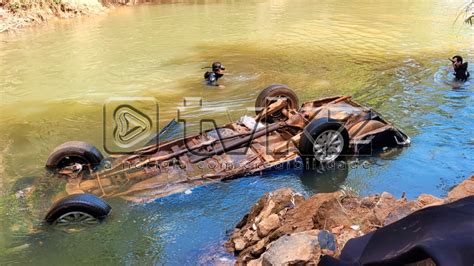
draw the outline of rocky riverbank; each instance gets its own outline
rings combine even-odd
[[[404,197],[398,198],[386,192],[365,197],[359,197],[340,191],[332,193],[319,193],[307,199],[288,188],[280,189],[264,195],[250,210],[237,225],[229,239],[225,244],[226,248],[235,254],[238,264],[261,265],[286,265],[298,263],[317,264],[321,255],[338,256],[347,241],[352,238],[360,236],[401,219],[417,210],[454,201],[464,197],[474,195],[474,175],[463,182],[450,191],[447,197],[443,199],[424,193],[414,200],[409,200]]]

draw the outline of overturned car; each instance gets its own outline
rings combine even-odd
[[[371,109],[360,105],[347,96],[338,96],[305,102],[299,106],[297,95],[285,85],[272,85],[261,91],[255,102],[257,113],[255,117],[244,116],[238,121],[197,134],[146,146],[137,150],[132,154],[109,157],[105,159],[98,149],[87,143],[76,141],[67,142],[57,147],[49,156],[46,165],[54,174],[67,178],[66,192],[70,195],[57,201],[45,217],[47,223],[61,225],[84,223],[96,223],[107,216],[112,208],[103,199],[111,197],[121,197],[128,200],[141,201],[153,199],[184,191],[190,188],[208,183],[256,174],[262,171],[279,169],[296,164],[322,164],[338,160],[344,157],[371,153],[389,147],[406,146],[410,144],[410,138]]]

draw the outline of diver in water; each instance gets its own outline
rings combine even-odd
[[[215,86],[224,87],[223,85],[220,85],[216,82],[222,77],[223,77],[225,69],[224,65],[223,65],[219,62],[214,62],[210,68],[212,68],[212,73],[211,71],[207,71],[204,75],[204,78],[207,84],[211,86]]]
[[[470,74],[467,69],[468,69],[468,63],[466,62],[463,63],[463,59],[461,56],[457,55],[455,56],[454,56],[449,60],[453,63],[452,64],[454,71],[454,73],[456,80],[462,81],[466,81],[469,78]]]

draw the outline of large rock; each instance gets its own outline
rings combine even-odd
[[[305,200],[291,189],[280,189],[272,193],[265,194],[242,220],[234,231],[226,245],[237,257],[237,264],[266,265],[285,265],[298,263],[309,264],[317,264],[320,253],[338,257],[342,248],[349,239],[363,235],[376,229],[399,220],[419,209],[444,203],[468,196],[474,195],[474,176],[459,185],[450,192],[447,199],[442,199],[424,193],[415,200],[409,200],[404,197],[398,199],[386,191],[379,195],[373,195],[365,197],[359,197],[338,191],[331,193],[318,193]],[[318,239],[318,232],[324,232],[326,236]],[[324,230],[330,230],[331,234]]]
[[[379,221],[380,224],[383,224],[390,213],[396,205],[396,200],[394,196],[387,192],[383,192],[380,197],[373,210],[374,210],[375,215]]]
[[[262,259],[261,257],[258,259],[252,260],[247,263],[247,266],[262,266]]]
[[[281,216],[285,215],[288,209],[294,208],[304,201],[304,197],[297,193],[293,190],[288,188],[283,188],[270,193],[267,193],[261,198],[258,201],[236,226],[235,230],[226,244],[228,250],[237,254],[245,261],[253,259],[266,249],[261,246],[263,242],[265,246],[268,242],[268,235],[273,231],[280,226]],[[264,241],[260,241],[263,237],[267,237]],[[259,245],[254,247],[257,243]]]
[[[474,176],[471,176],[470,178],[464,181],[460,184],[451,190],[448,194],[447,200],[451,202],[465,197],[474,195]]]
[[[382,224],[385,226],[392,223],[397,221],[405,217],[413,212],[411,207],[410,204],[406,203],[407,204],[404,204],[399,207],[397,207],[390,211],[386,218],[385,219]]]
[[[314,227],[321,229],[333,228],[342,225],[348,227],[352,225],[353,223],[349,216],[345,212],[340,202],[335,197],[329,200],[322,203],[313,217]]]
[[[420,194],[417,200],[423,207],[440,205],[445,203],[445,201],[444,200],[429,194]]]
[[[310,198],[298,204],[295,208],[289,209],[282,219],[281,226],[274,231],[270,236],[275,239],[285,234],[289,234],[291,233],[310,230],[315,229],[313,218],[319,210],[320,206],[324,204],[325,202],[337,199],[341,196],[341,192],[335,192],[333,193],[319,193],[314,195]],[[327,229],[326,227],[321,229]]]
[[[273,213],[278,213],[286,208],[292,208],[304,201],[304,197],[293,190],[288,188],[282,188],[266,194],[253,206],[248,214],[244,216],[242,220],[238,223],[237,228],[242,228],[246,225],[254,223],[257,223],[268,216]]]
[[[273,213],[267,217],[265,218],[258,224],[257,229],[257,230],[259,237],[264,237],[266,236],[272,231],[278,227],[280,223],[280,219],[278,215]]]
[[[252,247],[251,253],[252,255],[257,257],[261,254],[266,250],[266,246],[268,243],[268,239],[262,239],[254,245]]]
[[[237,238],[233,240],[234,244],[234,247],[236,251],[238,251],[243,250],[246,246],[247,245],[246,241],[243,241],[245,240],[241,238]]]
[[[299,263],[306,264],[317,262],[321,253],[317,236],[320,230],[312,230],[283,236],[273,242],[267,247],[267,251],[262,254],[262,265],[291,265]]]

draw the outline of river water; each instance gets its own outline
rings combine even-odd
[[[459,53],[469,61],[474,60],[473,29],[455,20],[464,1],[396,1],[260,0],[256,1],[182,1],[116,9],[107,15],[52,22],[17,35],[0,34],[0,150],[0,183],[3,196],[0,202],[0,264],[181,264],[210,263],[209,254],[217,254],[221,261],[228,259],[221,247],[227,233],[258,198],[266,192],[283,187],[291,187],[308,196],[319,191],[333,191],[342,187],[363,194],[388,191],[399,197],[404,191],[411,199],[424,192],[443,197],[452,186],[474,173],[474,81],[458,84],[453,82],[447,58]],[[154,96],[160,104],[160,125],[176,116],[178,107],[183,105],[183,97],[202,97],[205,110],[191,110],[187,114],[191,119],[210,115],[222,124],[229,120],[223,108],[227,109],[235,119],[253,104],[259,90],[272,83],[289,84],[303,100],[339,94],[353,95],[354,99],[375,109],[411,136],[413,145],[406,149],[361,160],[369,161],[369,167],[356,167],[323,175],[312,172],[282,172],[209,185],[145,204],[132,204],[119,199],[112,199],[113,215],[102,225],[76,233],[68,233],[41,226],[41,217],[51,200],[38,196],[26,199],[17,198],[14,191],[40,180],[40,186],[62,189],[60,181],[45,178],[43,166],[50,151],[65,140],[81,140],[89,142],[103,150],[103,105],[111,97]],[[225,89],[209,88],[202,84],[202,68],[215,60],[223,61],[229,73],[222,79]]]

